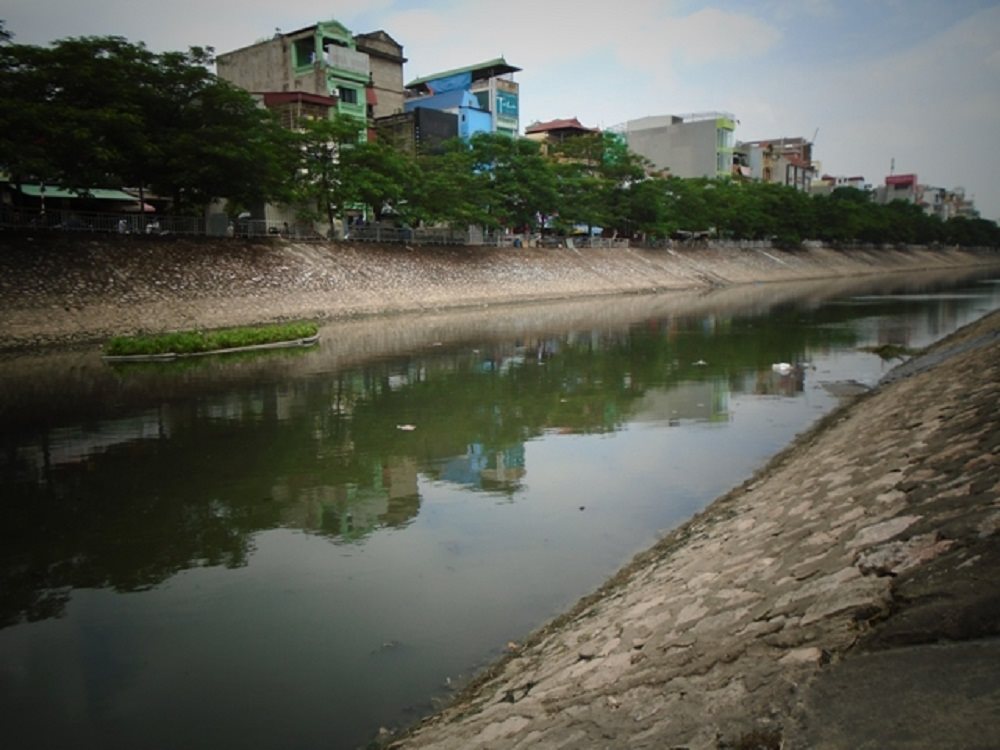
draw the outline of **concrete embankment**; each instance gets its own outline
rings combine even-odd
[[[236,240],[60,235],[0,235],[0,349],[99,341],[111,335],[252,324],[297,319],[329,320],[349,317],[607,295],[705,288],[739,284],[858,276],[893,272],[1000,266],[998,252],[938,248],[843,250],[812,248],[794,251],[724,247],[642,250],[374,246],[338,243],[298,244],[278,239],[253,243]]]
[[[392,744],[393,748],[534,748],[1000,748],[1000,673],[1000,412],[1000,314],[993,314],[943,341],[869,393],[831,415],[754,476],[640,556],[599,591],[520,645],[447,708]]]

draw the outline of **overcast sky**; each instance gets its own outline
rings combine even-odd
[[[577,116],[586,126],[608,127],[630,119],[656,114],[725,111],[736,115],[738,140],[816,135],[814,155],[828,174],[864,176],[872,184],[882,184],[894,159],[896,173],[916,172],[921,182],[947,188],[963,186],[986,218],[1000,217],[1000,0],[621,0],[601,4],[560,0],[506,0],[500,3],[471,0],[281,0],[215,0],[4,0],[0,15],[19,43],[42,44],[68,36],[117,34],[160,51],[207,45],[222,54],[282,31],[288,32],[334,17],[356,33],[383,29],[405,47],[405,80],[502,56],[524,70],[515,76],[520,85],[522,128],[534,121]]]

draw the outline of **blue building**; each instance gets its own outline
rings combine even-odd
[[[522,69],[509,65],[502,57],[482,63],[418,78],[406,85],[408,99],[403,106],[407,109],[424,106],[459,113],[459,133],[491,132],[515,136],[519,134],[519,87],[512,75]],[[460,109],[464,109],[468,119],[462,122]],[[483,129],[488,118],[488,128]]]
[[[418,109],[436,110],[455,114],[457,123],[458,136],[464,140],[470,139],[472,135],[482,132],[487,133],[493,132],[492,119],[491,113],[480,108],[479,100],[470,92],[465,90],[454,90],[410,99],[404,102],[404,111],[408,113]]]

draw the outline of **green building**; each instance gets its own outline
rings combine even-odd
[[[402,93],[402,47],[383,32],[356,36],[338,21],[330,20],[289,33],[276,33],[272,38],[218,56],[216,60],[218,76],[254,94],[298,92],[328,97],[334,100],[330,111],[357,118],[367,123],[378,114],[391,114],[395,112],[377,112],[379,104],[375,78],[384,91],[384,98],[399,101],[393,108],[401,111]],[[395,80],[400,82],[398,93],[385,88]]]

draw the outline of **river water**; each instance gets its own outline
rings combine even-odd
[[[636,553],[748,476],[849,393],[873,386],[899,360],[863,350],[881,344],[920,348],[1000,306],[1000,282],[967,275],[818,283],[793,287],[760,285],[710,294],[623,298],[328,325],[316,349],[146,365],[108,366],[91,350],[0,358],[0,745],[12,748],[355,748],[369,742],[380,727],[399,727],[419,719],[503,650],[598,586]]]

